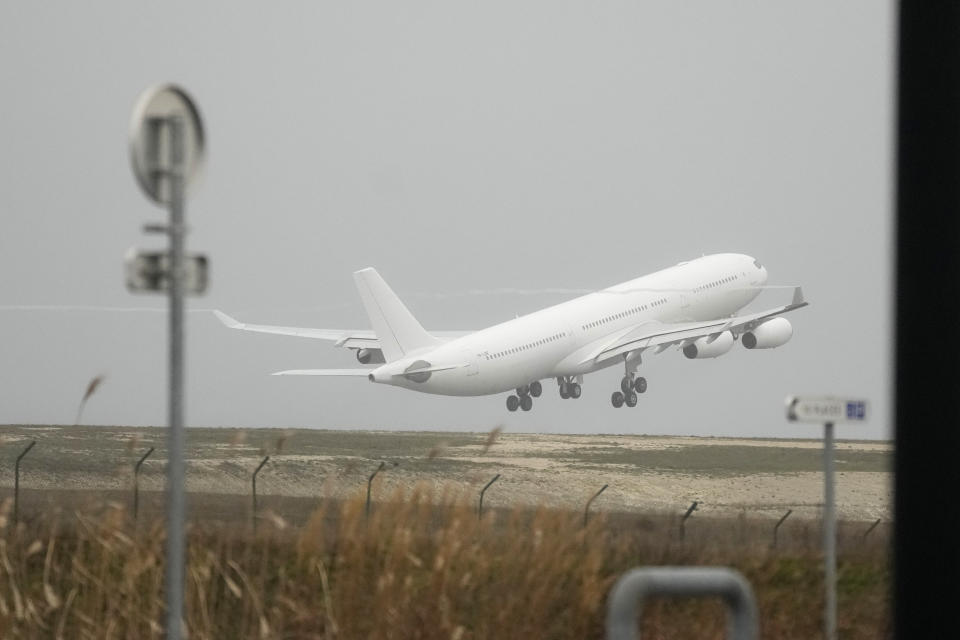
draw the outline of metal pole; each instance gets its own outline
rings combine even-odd
[[[834,424],[828,421],[824,426],[824,508],[823,527],[825,562],[825,639],[830,640],[836,640],[836,534],[834,484]]]
[[[154,451],[154,447],[151,447],[139,460],[135,465],[134,470],[134,487],[133,510],[133,515],[135,522],[138,517],[138,510],[139,500],[138,491],[139,493],[138,480],[140,471],[142,465],[145,461]]]
[[[14,520],[14,524],[19,523],[19,486],[20,464],[21,461],[34,446],[36,442],[34,439],[20,454],[16,459],[15,470]]]
[[[366,517],[369,517],[371,504],[371,498],[372,484],[373,480],[378,473],[385,467],[385,462],[381,462],[379,466],[369,477],[368,482],[366,502],[366,509],[365,511]]]
[[[699,502],[694,501],[687,510],[682,519],[680,525],[680,539],[682,542],[685,538],[685,523],[687,519],[691,516],[693,511],[697,508]]]
[[[777,540],[778,530],[787,518],[792,514],[792,510],[788,510],[778,521],[774,528],[773,537],[773,547],[776,548],[777,544]]]
[[[256,483],[257,475],[270,458],[270,455],[264,457],[252,475],[252,524],[254,533],[256,533],[257,521],[257,498]]]
[[[184,220],[184,123],[180,117],[170,117],[165,120],[169,136],[169,164],[167,176],[170,191],[169,208],[170,267],[169,280],[169,323],[170,343],[169,360],[168,511],[166,585],[167,597],[167,620],[166,631],[168,640],[179,640],[181,636],[185,563],[184,519],[185,515],[184,476],[184,377],[183,364],[184,342],[183,319],[183,262],[185,229]],[[158,136],[153,142],[160,148],[161,142]]]
[[[483,501],[484,495],[487,490],[491,485],[499,479],[501,474],[498,473],[487,483],[481,491],[479,498],[478,515],[478,519],[482,519]]]
[[[583,522],[585,528],[588,522],[588,515],[591,504],[599,495],[603,493],[608,486],[606,483],[600,490],[589,499],[586,505],[584,513],[584,520]]]
[[[653,596],[686,597],[720,596],[728,608],[728,636],[737,640],[755,640],[759,635],[758,612],[755,598],[749,582],[739,573],[729,568],[711,567],[658,567],[652,568],[632,569],[619,578],[611,590],[608,600],[606,624],[606,639],[611,640],[629,640],[640,637],[637,632],[637,619],[641,616],[644,602]]]
[[[878,518],[865,532],[863,535],[863,539],[866,540],[870,533],[880,524],[881,520],[881,519]]]

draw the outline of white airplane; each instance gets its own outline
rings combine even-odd
[[[556,379],[561,398],[581,398],[583,375],[614,365],[624,365],[625,373],[619,389],[610,396],[613,407],[634,407],[647,386],[645,378],[637,376],[642,354],[650,349],[655,355],[675,345],[690,359],[715,358],[729,351],[738,338],[747,350],[780,347],[792,337],[792,325],[781,314],[806,306],[800,287],[795,287],[791,304],[753,313],[737,315],[767,284],[767,271],[755,258],[739,254],[720,254],[705,256],[475,332],[427,332],[372,267],[355,272],[353,277],[374,330],[335,330],[244,324],[219,311],[213,312],[229,328],[334,341],[334,346],[352,349],[362,364],[380,364],[377,368],[288,370],[273,375],[364,376],[370,381],[439,395],[474,396],[511,392],[505,401],[509,411],[529,410],[542,392],[541,380]]]

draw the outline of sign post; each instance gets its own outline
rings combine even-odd
[[[834,464],[834,431],[835,423],[842,422],[862,423],[866,421],[867,405],[866,400],[829,397],[799,397],[791,396],[786,399],[787,419],[792,422],[822,423],[824,427],[824,495],[823,518],[823,542],[825,561],[825,610],[824,614],[825,636],[827,640],[836,640],[836,530]]]
[[[169,250],[162,255],[133,252],[127,259],[127,285],[131,291],[166,291],[169,295],[169,412],[167,483],[167,549],[165,583],[166,605],[166,639],[179,640],[182,634],[185,564],[184,520],[185,516],[184,480],[184,347],[183,318],[185,285],[184,250],[186,230],[184,211],[187,191],[198,181],[204,153],[204,132],[198,109],[185,91],[173,85],[163,85],[149,88],[140,97],[132,115],[130,133],[130,157],[135,176],[148,198],[169,210],[168,225],[147,225],[146,231],[165,233],[169,236]],[[190,293],[201,293],[206,287],[206,259],[198,260],[194,257],[191,261],[195,276],[190,288]]]

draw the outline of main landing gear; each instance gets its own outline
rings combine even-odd
[[[562,399],[579,399],[582,394],[582,389],[581,384],[572,377],[568,376],[564,377],[558,378],[559,390],[559,394]]]
[[[638,394],[644,393],[647,389],[647,380],[643,377],[639,376],[633,371],[629,360],[625,359],[625,374],[621,381],[620,390],[613,393],[611,397],[611,402],[614,408],[619,408],[625,405],[632,408],[636,406],[638,399]]]
[[[615,408],[619,408],[625,405],[632,408],[636,406],[638,399],[638,394],[646,391],[647,385],[645,378],[641,377],[634,379],[630,377],[624,377],[621,382],[621,390],[613,393],[611,397],[612,404]]]
[[[518,387],[516,395],[507,396],[506,403],[507,408],[510,412],[514,412],[519,408],[525,411],[530,411],[533,404],[533,398],[541,397],[542,391],[542,386],[539,381],[535,381],[530,384],[519,388]]]

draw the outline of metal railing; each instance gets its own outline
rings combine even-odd
[[[715,567],[655,567],[631,569],[618,580],[611,590],[608,601],[606,625],[606,639],[611,640],[632,640],[640,637],[637,631],[637,621],[642,614],[643,606],[651,597],[722,597],[728,611],[728,636],[736,640],[756,640],[759,636],[758,611],[752,588],[742,574],[729,568]]]

